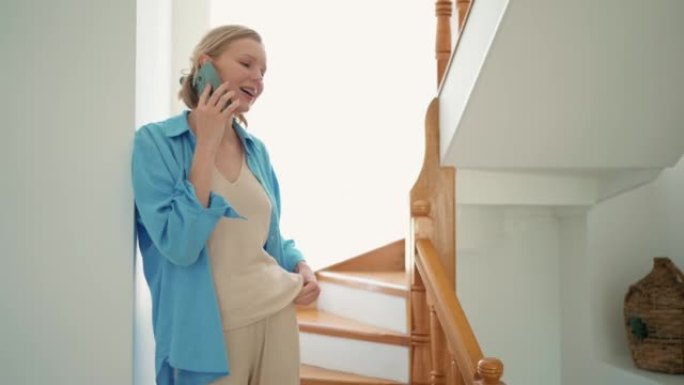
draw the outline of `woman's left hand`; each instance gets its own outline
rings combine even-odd
[[[314,302],[318,297],[320,293],[320,286],[319,286],[315,275],[309,266],[304,261],[300,261],[297,265],[296,270],[303,278],[303,284],[302,288],[293,302],[297,305],[308,305]]]

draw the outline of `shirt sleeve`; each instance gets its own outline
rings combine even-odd
[[[135,203],[139,214],[139,218],[157,249],[172,263],[182,266],[192,265],[199,257],[216,224],[222,216],[239,217],[237,213],[222,197],[212,192],[210,195],[208,208],[203,207],[197,198],[193,185],[189,182],[184,167],[175,159],[180,154],[172,154],[171,146],[155,143],[153,135],[144,128],[136,132],[132,161],[132,174]]]
[[[294,272],[296,267],[297,263],[305,259],[304,258],[300,250],[296,248],[294,240],[289,239],[283,239],[283,262],[285,266],[283,266],[287,271]]]

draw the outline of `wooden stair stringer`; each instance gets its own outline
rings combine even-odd
[[[390,243],[341,262],[329,266],[319,271],[405,271],[405,241],[402,239]]]
[[[408,287],[408,276],[405,271],[372,271],[364,270],[354,271],[348,270],[346,271],[320,271],[316,273],[317,277],[320,282],[329,282],[350,287],[366,290],[372,292],[377,292],[400,297],[407,297],[409,292]]]

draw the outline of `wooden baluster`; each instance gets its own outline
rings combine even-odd
[[[451,54],[452,45],[451,40],[451,30],[452,0],[437,0],[435,5],[436,7],[437,25],[436,44],[437,74],[437,85],[440,86]]]
[[[430,382],[429,374],[430,360],[430,342],[428,312],[426,294],[426,290],[417,268],[413,264],[411,278],[410,301],[410,317],[411,337],[410,355],[411,359],[410,364],[410,384],[415,385],[428,385]]]
[[[477,371],[480,378],[475,384],[482,385],[504,385],[506,384],[500,381],[503,374],[503,363],[498,359],[490,357],[485,357],[478,362]]]
[[[447,343],[445,343],[446,349],[445,367],[446,375],[446,385],[466,385],[466,381],[463,377],[462,371],[460,371],[451,346]],[[470,382],[467,383],[470,384]]]
[[[457,4],[458,22],[458,29],[459,35],[462,30],[464,25],[466,16],[468,12],[472,2],[471,0],[457,0]]]
[[[432,361],[431,380],[431,385],[439,385],[446,384],[446,370],[449,369],[448,355],[446,353],[446,339],[434,306],[431,300],[428,300],[430,312],[430,329],[431,341],[430,339]]]
[[[455,359],[451,353],[450,358],[450,365],[449,380],[448,384],[459,385],[466,385],[466,384],[461,373],[458,369],[458,366]]]

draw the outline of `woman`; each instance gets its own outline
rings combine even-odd
[[[249,28],[232,25],[214,28],[202,38],[192,54],[190,74],[183,78],[179,96],[190,109],[164,121],[145,125],[136,134],[132,163],[138,237],[146,279],[151,291],[156,352],[157,384],[274,385],[299,384],[299,346],[294,304],[306,305],[315,301],[320,291],[315,276],[292,241],[283,239],[279,228],[280,202],[278,182],[263,143],[243,129],[244,116],[263,91],[263,77],[266,70],[266,54],[259,35]],[[217,87],[201,86],[199,70],[212,64],[222,83]]]

